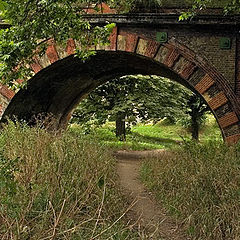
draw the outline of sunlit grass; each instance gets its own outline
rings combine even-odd
[[[104,145],[114,149],[138,150],[161,149],[174,149],[179,147],[184,141],[188,141],[191,139],[191,135],[188,129],[184,128],[180,123],[174,124],[170,124],[164,120],[154,124],[143,124],[139,123],[135,126],[132,127],[131,132],[127,134],[125,142],[119,141],[119,139],[115,137],[115,122],[107,122],[104,126],[96,128],[92,131],[91,135],[94,135],[94,139],[95,138]],[[207,118],[206,124],[200,129],[200,142],[205,142],[211,140],[222,142],[221,132],[213,116],[209,115]],[[77,125],[72,125],[71,129],[75,131],[82,131],[81,126]]]

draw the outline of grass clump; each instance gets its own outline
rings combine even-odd
[[[124,149],[125,150],[140,150],[163,149],[174,149],[178,148],[184,141],[188,141],[191,137],[190,131],[179,123],[173,124],[166,120],[162,120],[155,124],[145,124],[139,123],[131,128],[131,131],[127,132],[126,141],[120,141],[115,135],[115,122],[108,122],[102,126],[96,128],[89,133],[93,138],[98,140],[102,144],[114,150]],[[222,142],[222,138],[220,130],[218,126],[214,117],[208,114],[205,125],[200,130],[200,142],[215,141],[219,141],[220,145]],[[79,133],[84,131],[83,126],[76,124],[72,124],[69,129],[73,132]]]
[[[24,125],[10,123],[1,131],[0,139],[0,239],[78,239],[131,239],[135,239],[135,235],[126,227],[120,219],[124,214],[124,206],[115,186],[114,162],[109,152],[92,140],[81,135],[65,133],[60,136],[56,136],[38,128],[30,128]]]
[[[212,240],[229,240],[238,239],[240,235],[240,146],[233,147],[229,147],[223,144],[212,142],[203,145],[191,144],[186,144],[184,148],[173,153],[167,153],[158,158],[144,161],[141,171],[141,176],[144,182],[151,190],[155,192],[159,200],[163,202],[167,209],[184,223],[188,233],[193,239]]]

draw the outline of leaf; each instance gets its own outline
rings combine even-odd
[[[0,12],[2,12],[6,10],[7,4],[7,3],[1,0],[0,1]]]

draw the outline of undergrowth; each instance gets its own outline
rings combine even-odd
[[[178,150],[173,153],[166,153],[157,158],[145,160],[142,166],[141,173],[142,179],[147,186],[149,188],[156,193],[158,199],[165,205],[169,212],[176,216],[185,225],[187,233],[194,239],[209,240],[234,240],[239,239],[240,233],[240,146],[230,147],[218,142],[210,142],[204,145],[187,143],[182,150]]]
[[[97,239],[137,239],[136,234],[130,231],[128,226],[124,225],[122,220],[126,209],[115,185],[114,162],[109,152],[91,139],[77,134],[72,135],[67,132],[61,135],[55,135],[39,128],[32,128],[19,124],[10,123],[1,130],[0,139],[0,239],[19,239],[23,240],[32,239]]]

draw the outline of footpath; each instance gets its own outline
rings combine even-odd
[[[151,151],[119,151],[114,154],[117,159],[117,170],[119,177],[120,185],[123,190],[124,194],[130,202],[128,203],[133,205],[127,215],[130,223],[133,227],[137,228],[140,235],[139,238],[142,240],[154,239],[159,240],[188,240],[189,238],[184,234],[183,230],[179,228],[175,220],[170,216],[166,214],[166,210],[156,202],[153,195],[148,191],[146,189],[143,184],[140,180],[140,170],[141,160],[144,158],[148,158],[154,156],[160,156],[164,150],[155,150]]]

